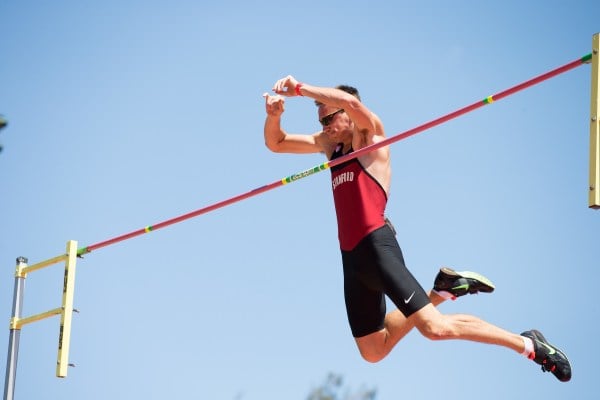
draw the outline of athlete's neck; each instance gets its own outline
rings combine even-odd
[[[343,153],[341,154],[345,154],[348,152],[352,149],[352,144],[350,141],[349,143],[339,142],[336,147],[336,151]]]

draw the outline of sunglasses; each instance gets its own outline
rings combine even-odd
[[[342,109],[339,110],[325,116],[319,120],[322,126],[329,126],[336,114],[343,112],[345,111]]]

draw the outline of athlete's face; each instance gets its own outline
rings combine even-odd
[[[340,140],[344,135],[350,131],[350,121],[343,109],[341,109],[325,105],[321,105],[318,110],[318,119],[322,126],[324,133],[333,140]]]

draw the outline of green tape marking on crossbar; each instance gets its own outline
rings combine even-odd
[[[311,175],[313,174],[329,168],[329,162],[326,162],[296,174],[291,175],[282,179],[281,181],[283,185],[288,184],[295,181]]]

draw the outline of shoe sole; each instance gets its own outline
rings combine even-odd
[[[494,284],[490,280],[484,276],[475,272],[469,271],[456,271],[450,268],[446,267],[442,267],[440,270],[445,274],[456,277],[477,280],[486,287],[490,289],[489,292],[492,292],[495,288]]]

